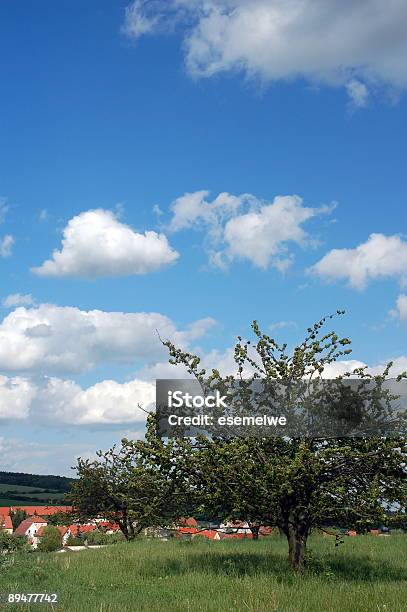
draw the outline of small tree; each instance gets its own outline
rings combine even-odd
[[[126,540],[132,540],[146,527],[158,525],[170,520],[174,509],[172,502],[172,493],[173,483],[160,472],[156,465],[148,465],[136,442],[130,442],[124,439],[119,449],[113,448],[105,452],[99,451],[96,460],[90,461],[79,458],[76,470],[79,478],[73,483],[70,497],[79,520],[99,518],[118,523]]]
[[[20,536],[16,536],[5,531],[0,524],[0,564],[5,553],[11,553],[25,550],[29,550],[29,547],[26,538]]]
[[[10,511],[10,515],[14,531],[19,526],[21,522],[27,518],[27,514],[24,510],[17,508],[16,510],[12,510]]]
[[[40,541],[38,545],[38,550],[42,552],[52,552],[58,550],[62,547],[62,537],[56,526],[49,525],[44,528],[43,534]]]

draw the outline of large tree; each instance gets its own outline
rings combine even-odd
[[[280,385],[279,396],[274,398],[273,406],[281,402],[288,411],[299,402],[329,428],[330,418],[342,424],[341,434],[321,435],[300,425],[298,435],[289,437],[231,438],[221,432],[210,437],[171,440],[172,455],[171,471],[174,478],[189,485],[192,493],[207,508],[246,520],[255,527],[264,524],[278,526],[287,538],[290,564],[298,572],[305,567],[307,538],[313,528],[322,528],[331,523],[356,528],[360,533],[387,520],[389,507],[401,514],[406,512],[406,437],[387,435],[391,414],[390,405],[395,398],[385,386],[391,367],[390,363],[381,374],[371,375],[364,367],[351,372],[359,380],[355,389],[343,384],[352,374],[339,375],[330,383],[322,385],[320,379],[328,366],[351,352],[349,339],[340,337],[333,331],[324,332],[325,326],[334,315],[322,319],[308,329],[304,340],[289,353],[286,344],[280,345],[254,322],[252,326],[256,341],[252,344],[239,338],[235,348],[236,375],[224,377],[216,370],[208,371],[201,367],[200,358],[166,342],[172,364],[184,366],[200,383],[204,390],[220,389],[223,394],[235,379],[243,381],[243,373],[249,368],[256,379]],[[240,392],[246,412],[250,401],[246,383],[241,382]],[[399,412],[399,426],[405,415]]]

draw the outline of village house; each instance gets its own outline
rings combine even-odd
[[[41,527],[45,527],[48,523],[47,521],[39,516],[33,515],[26,519],[21,522],[16,529],[13,535],[21,536],[25,536],[30,544],[33,548],[37,548],[38,544],[37,532]]]
[[[13,532],[13,527],[12,523],[11,518],[9,515],[3,516],[0,515],[0,528],[1,528],[7,533],[12,534]]]
[[[28,516],[18,526],[14,532],[16,536],[26,537],[28,542],[33,549],[37,548],[44,533],[45,527],[49,524],[46,518],[60,512],[67,513],[71,513],[73,509],[72,506],[8,506],[4,507],[0,507],[0,525],[8,534],[13,534],[13,527],[10,512],[21,510],[25,512]],[[89,533],[98,529],[107,534],[114,534],[120,531],[119,524],[102,519],[97,519],[87,524],[73,524],[68,526],[56,525],[57,528],[61,535],[62,543],[65,547],[70,537],[82,537]]]

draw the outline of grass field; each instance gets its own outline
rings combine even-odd
[[[101,549],[65,554],[48,553],[17,556],[0,571],[0,592],[40,592],[59,593],[59,610],[66,612],[120,612],[224,611],[289,612],[405,612],[407,608],[407,535],[393,535],[388,538],[369,536],[347,538],[344,544],[335,548],[331,539],[314,536],[310,542],[311,558],[310,567],[305,576],[299,578],[292,575],[286,564],[286,543],[278,536],[259,541],[190,542],[146,540],[114,545]],[[21,607],[9,605],[6,609],[45,610],[47,606],[25,605]]]

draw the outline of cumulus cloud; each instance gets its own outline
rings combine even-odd
[[[0,420],[17,420],[57,426],[62,425],[78,427],[133,425],[141,429],[145,426],[146,412],[155,409],[155,378],[190,378],[184,367],[175,367],[163,361],[139,370],[136,378],[122,384],[114,380],[104,380],[88,387],[84,388],[75,381],[56,377],[30,378],[0,376]],[[222,351],[214,350],[202,355],[202,366],[209,370],[216,369],[224,376],[237,374],[233,347]],[[326,365],[323,378],[332,378],[365,366],[365,362],[354,360],[346,360]],[[395,377],[407,369],[407,356],[400,356],[394,360],[391,376]],[[386,364],[381,363],[368,368],[369,373],[377,374],[382,372]],[[250,378],[255,370],[249,363],[241,375],[246,378]]]
[[[33,272],[40,276],[46,276],[65,277],[69,276],[85,278],[110,277],[145,274],[151,272],[175,262],[179,255],[169,244],[166,235],[147,230],[144,234],[135,232],[132,228],[119,221],[117,215],[112,211],[97,209],[81,213],[70,220],[63,231],[62,246],[60,250],[54,250],[51,259],[46,260],[41,266],[32,268]]]
[[[56,378],[49,378],[45,387],[39,389],[33,406],[33,410],[38,418],[43,420],[76,425],[112,424],[145,422],[146,414],[143,410],[153,410],[155,404],[155,384],[140,380],[134,380],[124,383],[119,383],[113,380],[105,380],[85,389],[73,381]]]
[[[194,227],[205,226],[209,226],[212,232],[216,233],[221,223],[238,210],[244,203],[257,202],[257,199],[249,194],[244,194],[239,196],[235,196],[225,192],[220,193],[211,203],[208,199],[210,193],[207,189],[185,194],[177,199],[172,203],[171,208],[173,215],[170,223],[168,227],[169,231],[174,232]]]
[[[187,347],[189,343],[205,334],[215,323],[213,319],[207,318],[193,322],[183,330],[179,330],[169,318],[159,313],[138,313],[106,312],[98,310],[84,311],[74,307],[63,307],[47,304],[43,304],[32,308],[18,307],[7,315],[0,324],[0,369],[7,371],[37,371],[61,373],[78,373],[87,371],[102,363],[117,363],[127,364],[134,363],[138,360],[155,360],[166,354],[156,332],[164,339],[170,339],[178,345]]]
[[[189,73],[195,77],[209,77],[218,73],[239,70],[251,77],[256,76],[265,81],[291,80],[301,78],[330,86],[345,86],[354,103],[364,106],[369,90],[382,86],[392,88],[403,89],[407,87],[407,67],[403,59],[407,52],[407,39],[405,35],[407,24],[407,6],[404,0],[391,0],[385,4],[380,0],[369,0],[345,2],[337,0],[170,0],[149,2],[136,0],[127,9],[123,32],[133,38],[161,31],[166,26],[171,30],[178,21],[183,21],[185,61]]]
[[[347,280],[350,286],[359,290],[364,289],[368,282],[375,279],[392,277],[398,279],[403,285],[407,279],[407,242],[397,235],[389,236],[378,233],[372,233],[367,241],[354,248],[334,249],[330,251],[318,262],[309,269],[311,273],[329,281],[342,280]]]
[[[12,253],[12,248],[15,242],[13,236],[9,235],[5,235],[4,237],[0,238],[0,257],[5,258],[9,257]]]
[[[318,215],[330,212],[333,207],[325,206],[319,208],[305,207],[300,196],[277,196],[271,203],[262,201],[250,194],[235,196],[228,193],[221,193],[214,200],[209,201],[209,191],[204,190],[191,193],[186,193],[171,205],[172,217],[168,227],[171,232],[187,229],[205,230],[206,234],[206,244],[211,264],[224,269],[232,262],[241,259],[247,259],[257,267],[265,269],[271,265],[282,272],[292,263],[293,255],[289,249],[290,244],[308,248],[315,243],[303,227],[304,223]]]
[[[11,308],[17,306],[34,305],[35,301],[31,294],[21,294],[17,293],[15,294],[11,294],[2,300],[2,304],[7,308]]]
[[[53,377],[35,381],[29,379],[0,377],[0,419],[15,420],[30,419],[37,423],[77,425],[115,425],[132,423],[141,425],[145,423],[146,411],[153,410],[155,406],[155,378],[190,378],[184,368],[171,366],[168,362],[160,362],[139,371],[138,377],[128,382],[122,383],[112,380],[105,380],[84,389],[74,381]],[[219,370],[222,376],[236,375],[236,366],[233,356],[233,347],[222,351],[214,350],[202,356],[202,366],[209,370],[213,368]],[[365,362],[357,360],[345,360],[326,365],[322,378],[333,378],[366,366]],[[401,356],[394,359],[390,374],[393,378],[407,370],[407,356]],[[374,375],[382,372],[388,363],[382,362],[373,366],[368,366],[367,371]],[[242,375],[247,378],[253,376],[253,367],[247,366]]]
[[[85,389],[74,381],[53,377],[35,380],[28,378],[0,376],[0,420],[21,420],[29,418],[37,423],[79,425],[90,425],[130,423],[144,423],[146,415],[145,410],[153,410],[155,403],[155,385],[151,382],[136,379],[123,383],[112,380],[104,380]]]

